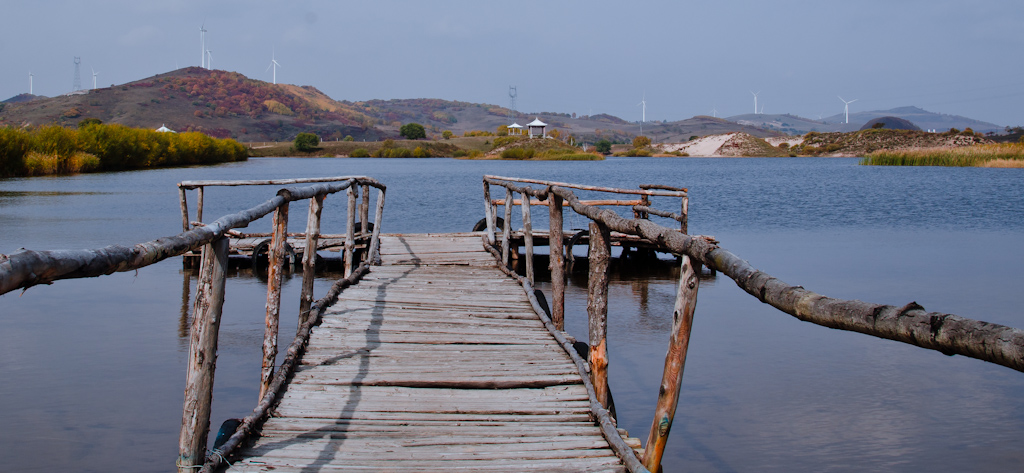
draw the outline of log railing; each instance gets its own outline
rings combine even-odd
[[[719,245],[712,237],[687,235],[687,202],[684,189],[661,186],[641,186],[644,196],[684,194],[680,214],[656,210],[648,203],[633,206],[634,218],[628,218],[578,199],[571,189],[633,194],[639,191],[601,188],[546,181],[484,176],[485,215],[488,223],[484,244],[499,261],[501,269],[518,278],[534,304],[538,305],[533,294],[532,241],[526,234],[531,232],[528,203],[533,198],[548,202],[550,211],[550,260],[552,295],[551,324],[542,312],[541,317],[585,375],[584,381],[591,395],[593,411],[609,442],[631,471],[658,471],[678,401],[695,306],[701,265],[730,277],[745,291],[759,300],[801,320],[832,328],[857,332],[902,342],[950,355],[958,354],[998,364],[1024,372],[1024,330],[943,313],[929,312],[914,302],[899,307],[852,300],[834,299],[784,282],[757,269]],[[660,251],[677,255],[683,261],[673,316],[673,322],[657,406],[640,464],[614,431],[607,410],[607,354],[606,343],[609,246],[614,233],[635,236]],[[563,337],[565,274],[563,268],[562,202],[590,221],[588,308],[590,344],[588,367]],[[508,267],[510,202],[514,201],[514,193],[520,193],[523,207],[523,230],[528,262],[525,277],[516,276]],[[495,235],[496,201],[491,199],[491,184],[505,188],[505,228],[499,240]],[[646,219],[650,214],[670,218],[680,223],[681,230],[664,227]],[[523,183],[540,185],[536,189]]]
[[[179,472],[214,471],[267,415],[287,377],[291,375],[313,327],[318,321],[322,310],[336,299],[341,290],[357,281],[368,272],[368,264],[379,262],[379,239],[386,187],[374,179],[366,177],[338,177],[332,178],[261,181],[187,181],[179,184],[185,232],[128,247],[114,245],[94,250],[19,251],[9,255],[0,255],[0,294],[62,279],[93,277],[137,269],[202,248],[201,263],[190,335],[190,344],[177,466]],[[221,447],[208,455],[206,450],[208,438],[218,336],[228,266],[229,234],[273,212],[273,236],[269,256],[266,327],[263,349],[263,362],[258,405]],[[281,300],[281,274],[284,269],[284,243],[287,236],[288,209],[290,202],[309,199],[310,203],[303,263],[303,282],[299,305],[299,326],[296,337],[288,348],[283,363],[276,370],[277,332]],[[320,234],[320,218],[325,196],[347,190],[346,277],[334,284],[325,297],[312,301],[317,240]],[[280,189],[275,197],[253,208],[225,216],[206,224],[202,223],[202,197],[199,201],[196,225],[189,223],[184,196],[184,189],[197,188],[202,196],[202,188],[211,185],[287,185],[316,182],[313,186]],[[361,221],[363,234],[368,230],[369,187],[378,189],[375,216],[366,259],[356,266],[353,253],[355,222]],[[358,216],[355,209],[359,186],[364,193]]]

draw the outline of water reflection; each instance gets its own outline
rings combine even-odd
[[[691,188],[691,230],[716,236],[726,248],[776,277],[829,296],[901,305],[914,299],[927,308],[1024,328],[1019,268],[1024,266],[1024,204],[1020,170],[907,168],[865,168],[845,159],[732,159],[612,158],[603,162],[497,162],[441,160],[263,159],[206,167],[0,181],[0,254],[23,246],[38,249],[83,248],[135,243],[177,233],[181,225],[175,182],[188,179],[256,179],[354,174],[374,176],[389,186],[384,232],[467,231],[481,216],[480,175],[498,174],[627,187],[649,182],[676,183]],[[1005,368],[803,323],[755,300],[724,277],[721,282],[702,278],[680,404],[665,461],[665,471],[1016,471],[1024,460],[1018,441],[1024,433],[1024,376]],[[194,273],[183,274],[180,258],[138,271],[92,280],[71,280],[0,297],[0,419],[0,464],[5,471],[166,471],[173,462],[180,419]],[[621,425],[637,437],[646,437],[660,379],[678,274],[677,262],[614,269],[609,312],[610,374]],[[240,270],[229,277],[217,364],[213,424],[250,413],[257,395],[266,301],[266,277]],[[570,278],[566,320],[570,334],[586,339],[586,267]],[[205,215],[224,215],[266,200],[265,190],[252,189],[236,194],[209,192]],[[288,344],[298,317],[298,277],[284,284],[280,344]],[[537,211],[534,227],[546,226],[547,211]],[[583,229],[585,223],[569,215],[565,225]],[[317,279],[317,298],[332,281]]]

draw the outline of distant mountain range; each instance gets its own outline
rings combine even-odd
[[[303,131],[316,133],[325,139],[339,139],[350,135],[358,140],[373,140],[398,136],[398,129],[403,123],[415,122],[424,125],[430,136],[439,136],[445,129],[459,135],[472,130],[493,131],[511,120],[523,125],[537,118],[547,123],[548,127],[590,142],[602,139],[625,142],[640,134],[641,124],[605,114],[589,116],[552,112],[531,113],[511,112],[506,108],[496,105],[434,99],[373,100],[356,102],[334,100],[314,87],[274,84],[248,78],[238,73],[191,67],[116,86],[51,97],[22,94],[0,102],[0,126],[25,126],[47,124],[75,125],[84,118],[97,118],[105,122],[153,129],[163,126],[179,131],[200,131],[216,137],[232,137],[242,141],[286,141]],[[893,116],[909,120],[922,129],[972,128],[980,132],[1002,132],[998,125],[962,117],[932,113],[915,107],[903,107],[890,110],[853,113],[847,125],[840,115],[814,120],[792,115],[738,115],[726,119],[702,116],[671,122],[645,122],[642,132],[656,142],[685,142],[693,137],[741,131],[761,138],[786,134],[804,134],[810,131],[854,131],[870,120],[884,116]]]
[[[815,120],[787,114],[778,115],[766,114],[745,114],[728,117],[729,120],[742,124],[790,134],[804,134],[811,131],[824,132],[846,132],[857,131],[866,123],[874,119],[889,116],[907,120],[924,130],[946,131],[952,128],[960,129],[971,128],[977,132],[985,133],[990,132],[999,133],[1004,132],[1004,127],[994,124],[960,116],[933,113],[911,105],[887,110],[880,110],[851,113],[849,123],[845,123],[845,114],[839,114]]]

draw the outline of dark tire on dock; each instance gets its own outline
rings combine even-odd
[[[473,232],[484,231],[487,229],[487,223],[486,218],[482,218],[474,225],[472,230]],[[505,225],[504,218],[498,217],[495,222],[496,231],[503,231]]]
[[[575,257],[573,253],[573,247],[577,245],[582,238],[589,235],[589,230],[583,230],[573,235],[569,240],[568,244],[566,247],[567,251],[566,252],[568,261],[571,264],[575,262]]]
[[[261,265],[266,265],[269,258],[269,247],[272,243],[272,239],[265,239],[258,243],[253,249],[251,256],[252,267],[255,268]],[[284,251],[286,258],[289,258],[294,261],[296,260],[296,253],[289,243],[285,242]]]

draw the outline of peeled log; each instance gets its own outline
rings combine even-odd
[[[801,320],[832,328],[862,333],[939,351],[948,355],[958,354],[998,364],[1024,372],[1024,330],[943,313],[928,312],[913,302],[902,307],[830,298],[807,290],[800,286],[792,286],[757,269],[706,237],[692,236],[643,220],[625,219],[611,211],[582,205],[574,194],[566,189],[552,186],[550,191],[561,196],[576,212],[607,225],[611,230],[640,236],[657,243],[668,251],[693,257],[710,269],[719,271],[734,280],[740,288],[757,298]]]

